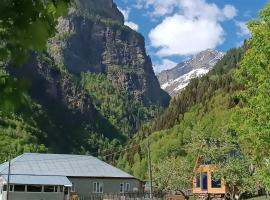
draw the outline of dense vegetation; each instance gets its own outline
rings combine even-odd
[[[204,129],[205,135],[209,135],[212,134],[213,130],[218,133],[221,127],[229,121],[231,113],[229,109],[233,107],[239,101],[234,96],[234,92],[241,87],[233,78],[233,72],[238,66],[238,64],[245,51],[245,48],[231,49],[224,57],[214,68],[210,73],[200,78],[193,79],[191,82],[179,96],[172,100],[169,107],[156,119],[138,135],[133,140],[131,146],[141,142],[140,148],[135,148],[135,152],[129,152],[123,155],[123,160],[120,159],[119,166],[140,177],[145,179],[147,167],[142,163],[138,164],[137,161],[146,163],[145,152],[145,145],[142,144],[146,142],[141,140],[146,132],[150,132],[151,150],[154,163],[158,163],[159,161],[164,159],[168,156],[182,156],[187,154],[184,144],[190,143],[188,141],[196,135],[197,130]],[[141,166],[141,168],[136,167],[134,166]],[[134,160],[133,157],[134,153],[135,153]],[[143,150],[137,150],[141,148]]]
[[[269,161],[270,145],[269,141],[270,135],[269,119],[270,108],[269,95],[270,37],[270,4],[268,3],[258,19],[248,24],[252,35],[251,39],[246,42],[243,48],[230,50],[226,55],[214,68],[210,73],[203,77],[194,79],[180,95],[171,101],[169,108],[159,117],[139,133],[130,144],[131,151],[124,153],[119,161],[118,166],[144,179],[148,180],[147,165],[147,154],[145,146],[147,140],[150,140],[150,148],[152,153],[154,173],[154,182],[160,190],[174,189],[179,190],[191,188],[192,169],[198,154],[218,165],[219,169],[215,175],[217,179],[223,177],[229,189],[230,196],[233,200],[237,195],[254,194],[261,188],[269,189]],[[183,175],[179,175],[179,180],[172,179],[168,180],[166,177],[175,176],[176,165],[180,169]],[[177,164],[184,163],[189,166],[185,169]],[[151,135],[146,139],[144,138],[147,134]],[[163,171],[167,171],[165,177]]]

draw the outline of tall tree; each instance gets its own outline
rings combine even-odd
[[[249,29],[252,35],[251,39],[248,42],[249,49],[246,53],[238,71],[235,75],[235,78],[246,88],[239,95],[240,98],[244,105],[236,109],[233,121],[234,126],[240,135],[239,139],[242,149],[245,154],[253,163],[256,167],[257,171],[261,174],[264,179],[266,186],[270,189],[269,185],[270,183],[267,175],[269,166],[270,154],[270,77],[270,4],[269,2],[261,12],[258,19],[249,23]]]

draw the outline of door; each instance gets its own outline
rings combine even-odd
[[[200,175],[202,176],[201,181],[202,179],[202,189],[203,191],[207,191],[208,189],[208,177],[207,172],[204,172]]]

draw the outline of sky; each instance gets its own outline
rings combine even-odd
[[[225,52],[232,48],[241,46],[244,40],[251,36],[246,25],[247,22],[257,17],[259,12],[269,0],[113,0],[124,15],[125,19],[125,24],[135,30],[141,33],[145,38],[147,54],[151,55],[154,71],[158,73],[163,70],[169,69],[186,59],[206,49],[215,49],[219,51]]]

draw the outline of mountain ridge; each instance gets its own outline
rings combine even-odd
[[[208,49],[206,50],[201,52],[197,54],[183,62],[180,63],[174,67],[168,70],[165,70],[159,73],[157,76],[161,86],[161,88],[168,92],[171,96],[175,96],[180,93],[182,89],[183,89],[187,86],[191,79],[207,74],[215,65],[225,54],[223,52],[219,52],[216,50]]]

